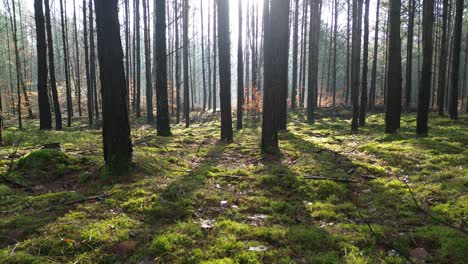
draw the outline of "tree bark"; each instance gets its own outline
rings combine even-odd
[[[47,83],[47,52],[45,26],[44,14],[43,9],[43,4],[42,0],[34,0],[35,18],[36,31],[37,63],[37,76],[38,80],[37,84],[38,96],[39,109],[40,125],[40,130],[48,130],[52,129],[52,119],[48,94]],[[1,123],[2,121],[0,116],[0,128],[2,125]],[[0,99],[0,106],[1,104],[1,97]],[[0,110],[2,113],[2,108]]]
[[[450,118],[453,120],[458,120],[458,113],[459,79],[460,58],[461,42],[462,27],[463,17],[463,10],[464,0],[456,0],[456,6],[454,26],[453,52],[452,71],[452,86],[450,100],[449,108]]]
[[[217,66],[217,41],[216,36],[217,28],[216,30],[217,24],[217,14],[216,1],[218,0],[213,0],[213,91],[212,96],[213,94],[212,109],[214,114],[216,112],[217,100],[217,94],[216,90],[217,84],[217,74],[216,70]]]
[[[118,19],[118,0],[95,0],[99,62],[103,112],[103,130],[104,158],[108,169],[112,176],[126,175],[129,171],[132,154],[132,145],[130,135],[130,129],[128,112],[126,84],[120,33],[120,25]]]
[[[87,85],[87,100],[88,120],[89,126],[93,126],[93,93],[90,72],[89,52],[88,41],[88,34],[87,17],[88,15],[86,11],[86,0],[83,0],[83,26],[84,42],[85,64],[86,83]]]
[[[184,108],[185,126],[187,129],[190,125],[190,115],[189,100],[190,96],[189,91],[190,87],[189,86],[189,57],[188,50],[189,42],[188,33],[188,29],[189,17],[188,19],[189,7],[188,0],[183,0],[183,64],[184,70],[183,68],[184,76]]]
[[[364,26],[364,36],[363,53],[363,57],[362,64],[363,62],[362,70],[361,93],[360,103],[359,112],[360,110],[359,117],[359,126],[365,126],[366,120],[367,105],[368,97],[368,59],[369,37],[369,6],[370,0],[365,0]]]
[[[298,64],[298,41],[299,19],[299,0],[295,0],[294,22],[293,23],[293,55],[292,68],[293,66],[292,73],[292,82],[291,103],[291,110],[294,111],[296,110],[297,98],[297,92]]]
[[[433,30],[434,16],[433,14],[434,4],[433,0],[423,0],[423,56],[422,73],[420,82],[418,100],[417,123],[417,134],[421,136],[427,135],[428,131],[428,117],[430,98],[431,76],[432,74],[431,69],[432,65],[433,37]]]
[[[371,76],[371,86],[370,91],[369,106],[369,110],[371,110],[375,104],[376,94],[377,69],[378,55],[378,49],[379,27],[379,16],[380,0],[377,0],[376,17],[375,30],[374,41],[373,62]]]
[[[75,0],[73,0],[73,10],[74,30],[75,43],[76,69],[76,82],[75,80],[76,88],[75,86],[77,98],[78,110],[79,117],[82,117],[81,96],[81,89],[80,62],[79,48],[78,41],[77,16],[76,18],[76,5]]]
[[[200,0],[201,23],[201,41],[202,61],[202,71],[203,91],[203,112],[207,111],[206,110],[207,102],[207,90],[206,83],[205,54],[205,50],[204,31],[204,25],[203,6],[203,0]]]
[[[142,0],[143,10],[143,29],[144,41],[145,73],[145,77],[146,99],[146,120],[148,124],[153,124],[154,120],[153,107],[153,91],[152,87],[151,66],[151,57],[149,19],[149,5],[146,0]],[[165,33],[164,35],[164,42],[166,39]],[[166,80],[166,90],[167,88],[167,78]],[[165,7],[165,3],[161,3]],[[163,13],[165,14],[165,9]],[[166,32],[164,28],[164,33]],[[165,22],[164,25],[165,28]],[[167,69],[166,72],[167,75]]]
[[[60,0],[61,23],[62,36],[63,54],[64,65],[65,73],[66,98],[67,110],[67,126],[71,128],[73,112],[72,99],[72,97],[70,79],[69,67],[68,54],[69,56],[68,49],[68,40],[66,32],[66,27],[64,10],[63,5],[64,7],[63,1],[65,0]]]
[[[359,106],[359,97],[360,75],[360,71],[361,39],[361,26],[362,10],[363,0],[353,0],[353,5],[352,9],[353,17],[353,27],[352,50],[352,72],[351,77],[352,81],[351,98],[353,109],[353,115],[351,127],[352,132],[358,132]]]
[[[385,115],[386,133],[392,134],[397,132],[400,128],[401,108],[401,96],[402,92],[401,85],[402,80],[401,79],[402,72],[401,63],[401,49],[400,26],[401,22],[400,18],[401,8],[401,1],[397,0],[390,0],[389,21],[390,26],[389,37],[389,48],[388,67],[387,90],[386,111]]]
[[[229,16],[229,4],[228,0],[217,0],[218,14],[218,41],[220,49],[219,50],[219,64],[220,86],[220,96],[221,118],[221,141],[229,143],[233,141],[232,119],[231,112],[231,78],[230,41],[230,36],[229,25],[230,21]]]
[[[287,73],[288,69],[288,52],[289,10],[290,8],[289,1],[279,0],[271,0],[271,7],[270,16],[276,19],[270,19],[266,22],[268,27],[265,31],[265,42],[264,71],[265,69],[264,80],[265,84],[264,86],[263,111],[262,136],[261,147],[263,152],[270,153],[279,151],[278,138],[278,130],[279,126],[278,121],[279,109],[282,86],[284,83],[284,77]]]
[[[405,107],[408,112],[411,105],[412,89],[413,57],[413,49],[414,27],[415,5],[415,0],[409,0],[408,9],[408,27],[407,46],[407,50],[406,81],[406,91]]]
[[[157,109],[157,131],[159,136],[167,136],[171,135],[170,128],[170,123],[168,103],[167,82],[167,66],[166,33],[166,0],[155,0],[155,8],[154,6],[156,17],[155,22],[155,41],[156,45],[154,49],[155,55],[156,83]]]
[[[237,65],[237,129],[243,129],[243,116],[244,94],[244,78],[243,49],[242,44],[243,46],[243,42],[242,33],[243,35],[242,26],[243,22],[242,15],[242,3],[243,2],[239,1],[238,8],[238,16],[239,33],[238,42]]]
[[[52,96],[54,109],[55,121],[56,130],[62,130],[62,118],[56,83],[55,65],[54,60],[54,51],[53,44],[52,31],[49,0],[44,0],[45,13],[46,23],[46,30],[48,50],[49,72],[49,76]]]

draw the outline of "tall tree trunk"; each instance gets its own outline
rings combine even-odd
[[[216,30],[217,24],[217,14],[216,1],[218,0],[213,0],[213,96],[213,100],[212,105],[213,103],[213,113],[217,112],[216,111],[217,102],[217,94],[216,90],[217,84],[217,74],[216,70],[217,66],[217,41],[216,36],[217,28]]]
[[[352,72],[351,76],[352,80],[351,99],[353,108],[353,115],[351,129],[354,133],[358,131],[359,107],[359,97],[360,75],[360,69],[361,41],[361,32],[362,10],[363,0],[353,0],[353,5],[352,9],[353,17],[353,27],[352,50]]]
[[[40,129],[44,130],[48,130],[52,129],[52,119],[48,94],[47,83],[47,52],[45,26],[44,14],[43,9],[43,4],[42,0],[34,0],[35,18],[36,31],[37,63],[37,76],[38,80],[37,85],[38,97],[39,109],[40,125]],[[2,126],[1,121],[2,109],[0,109],[0,127]],[[0,106],[1,104],[1,94],[0,96]]]
[[[365,0],[364,26],[364,36],[363,53],[363,57],[362,64],[363,62],[362,70],[361,93],[360,103],[359,112],[360,110],[359,119],[359,126],[365,126],[366,120],[367,105],[368,95],[368,60],[369,38],[369,6],[370,0]]]
[[[153,107],[153,94],[151,72],[151,59],[150,40],[149,17],[149,8],[147,0],[142,0],[143,10],[143,29],[144,41],[145,73],[145,77],[146,99],[146,120],[148,124],[152,124],[154,122]],[[164,41],[166,40],[166,36],[164,35]],[[167,78],[166,80],[166,90],[167,88]],[[164,33],[167,31],[164,29]],[[165,14],[165,10],[163,13]],[[165,9],[165,2],[164,7]]]
[[[81,88],[80,67],[80,57],[79,53],[78,36],[77,24],[76,11],[76,5],[75,0],[73,0],[73,12],[74,18],[73,16],[74,24],[74,29],[75,45],[76,65],[76,79],[75,83],[76,85],[75,90],[76,88],[77,101],[78,107],[79,117],[82,117],[81,96]]]
[[[72,101],[72,97],[70,79],[69,69],[68,52],[68,40],[66,32],[66,28],[64,8],[63,0],[60,0],[61,25],[62,35],[63,54],[65,73],[66,96],[67,112],[67,126],[71,128],[73,112]]]
[[[456,0],[456,6],[454,26],[453,54],[452,69],[452,86],[450,100],[449,108],[450,118],[454,120],[458,120],[458,115],[459,77],[460,60],[461,40],[462,29],[463,15],[463,8],[464,0]]]
[[[132,153],[132,148],[127,101],[127,93],[120,33],[120,26],[118,18],[118,0],[109,0],[105,1],[95,0],[99,62],[102,99],[104,156],[105,162],[111,176],[125,175],[129,172]]]
[[[141,43],[140,22],[140,0],[135,0],[135,33],[136,45],[135,49],[136,65],[136,117],[139,118],[141,117],[141,46],[140,41]]]
[[[206,110],[207,102],[207,93],[206,80],[205,61],[205,49],[204,30],[204,25],[203,6],[203,0],[200,0],[201,23],[201,40],[202,60],[202,69],[203,89],[203,112],[207,111]]]
[[[166,0],[155,0],[155,4],[154,9],[156,17],[154,26],[155,30],[155,41],[156,45],[154,49],[155,57],[154,63],[156,71],[156,85],[157,107],[157,131],[159,136],[168,136],[171,134],[170,129],[170,123],[168,103],[167,82],[167,78],[166,33]]]
[[[418,100],[417,123],[417,134],[423,136],[427,135],[428,131],[428,117],[430,98],[431,76],[432,57],[433,45],[433,23],[434,18],[433,12],[434,8],[434,4],[433,0],[423,0],[423,54],[422,77],[420,81]]]
[[[320,28],[321,4],[321,0],[313,0],[311,4],[310,12],[309,53],[308,86],[307,115],[307,119],[309,123],[313,123],[315,120],[315,109],[317,105],[318,79],[319,50]]]
[[[23,56],[23,66],[21,67],[23,71],[21,74],[21,82],[22,90],[25,101],[25,105],[27,108],[28,112],[28,116],[30,119],[34,118],[34,114],[33,113],[32,108],[28,94],[27,87],[25,80],[27,77],[27,73],[26,66],[27,68],[25,49],[24,38],[25,40],[23,29],[22,10],[21,6],[21,2],[18,2],[19,18],[20,28],[21,48],[20,50]],[[16,24],[16,20],[15,18],[15,22]],[[31,77],[31,81],[32,83],[32,79]]]
[[[83,28],[84,42],[85,64],[85,72],[86,76],[87,92],[87,100],[88,120],[89,126],[93,126],[93,94],[90,73],[89,50],[88,43],[88,32],[87,27],[88,29],[87,20],[88,14],[87,14],[86,10],[87,3],[86,5],[86,0],[83,0]]]
[[[208,3],[207,7],[208,11],[207,14],[208,14],[207,18],[208,22],[207,27],[207,62],[208,70],[207,68],[208,74],[208,109],[211,109],[212,105],[212,81],[211,74],[212,76],[211,63],[211,44],[210,40],[211,36],[211,28],[210,24],[211,20],[210,11],[210,6]]]
[[[243,129],[243,116],[244,94],[244,78],[243,49],[242,44],[243,46],[243,40],[242,36],[243,32],[242,27],[243,22],[242,11],[242,3],[243,2],[239,1],[238,6],[238,16],[239,34],[238,41],[237,64],[237,129]]]
[[[176,60],[175,64],[176,84],[176,123],[178,124],[180,121],[181,98],[180,83],[180,55],[179,26],[179,7],[178,0],[174,0],[175,20],[175,48],[176,56],[175,60]]]
[[[413,49],[414,27],[415,5],[415,0],[409,0],[408,13],[408,25],[407,48],[407,54],[406,77],[406,94],[405,107],[408,112],[411,103],[412,89],[413,57]]]
[[[261,147],[263,152],[277,152],[279,148],[278,143],[279,113],[278,105],[280,105],[282,85],[284,85],[284,78],[287,74],[288,68],[288,49],[289,43],[288,39],[289,23],[289,10],[290,8],[289,1],[279,0],[271,0],[271,7],[270,16],[276,19],[270,19],[266,22],[268,26],[265,32],[265,46],[264,67],[265,71],[264,78],[265,85],[263,103],[263,112],[262,135]]]
[[[345,102],[347,104],[349,103],[350,87],[351,87],[350,78],[350,50],[350,42],[351,38],[350,34],[351,16],[351,0],[347,0],[347,51],[347,56],[346,81]],[[381,0],[377,0],[379,4],[380,1]],[[378,13],[378,9],[377,7],[377,11]]]
[[[339,3],[338,0],[334,0],[335,10],[334,19],[334,23],[333,44],[333,72],[332,97],[332,104],[334,108],[336,104],[336,85],[337,65],[337,45],[338,23],[338,7]]]
[[[292,68],[293,66],[292,73],[292,82],[291,103],[291,110],[294,111],[296,110],[297,98],[297,92],[298,64],[298,41],[299,19],[299,0],[295,0],[295,9],[294,13],[293,32],[293,58],[292,64],[293,62]]]
[[[397,0],[390,0],[389,21],[390,26],[389,39],[389,48],[388,69],[387,90],[386,111],[385,115],[386,133],[395,133],[400,129],[401,107],[401,96],[402,92],[401,85],[401,77],[402,73],[401,60],[401,50],[400,27],[401,22],[400,18],[401,8],[401,1]]]
[[[49,0],[44,0],[45,13],[46,23],[46,27],[47,43],[48,47],[49,77],[54,108],[55,122],[56,130],[62,130],[62,116],[61,112],[56,83],[56,79],[54,57],[54,53],[52,33],[52,28],[51,21]]]
[[[218,41],[220,49],[219,50],[219,64],[220,86],[220,96],[221,118],[221,141],[226,142],[232,142],[233,140],[232,120],[231,111],[231,71],[230,48],[230,34],[229,25],[230,21],[229,16],[229,0],[217,0],[218,14]]]
[[[94,113],[96,120],[96,124],[99,124],[99,108],[97,95],[96,72],[96,60],[95,37],[94,23],[93,12],[94,14],[92,0],[90,0],[89,3],[89,16],[90,50],[90,71],[91,85],[91,89],[93,94],[92,99],[93,97],[93,103]]]
[[[127,106],[130,107],[130,88],[131,70],[130,63],[131,59],[130,42],[130,12],[129,1],[131,0],[124,0],[125,2],[124,10],[125,12],[125,59],[126,81],[126,88],[128,92],[127,93]]]
[[[376,94],[377,69],[378,55],[378,50],[379,28],[379,16],[380,0],[377,0],[376,16],[375,29],[374,41],[373,62],[371,76],[371,86],[370,91],[369,106],[369,110],[373,108],[375,104]]]
[[[188,0],[183,0],[183,64],[184,70],[183,68],[184,76],[184,108],[185,126],[187,129],[190,125],[190,117],[189,100],[190,96],[189,91],[190,87],[189,86],[189,57],[188,50],[189,46],[188,29],[189,17],[188,19],[189,7]]]

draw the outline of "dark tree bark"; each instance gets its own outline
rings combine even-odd
[[[367,105],[368,95],[368,59],[369,37],[369,6],[370,0],[365,0],[364,26],[364,34],[363,55],[363,59],[361,89],[361,93],[359,113],[359,126],[365,126],[366,120]]]
[[[95,37],[94,23],[93,12],[94,14],[92,0],[90,0],[89,3],[89,16],[90,50],[90,69],[91,87],[93,95],[92,98],[93,98],[93,102],[94,114],[97,122],[96,123],[98,126],[99,122],[99,109],[97,92],[96,73],[96,60]]]
[[[68,41],[66,32],[65,13],[64,15],[63,1],[65,0],[60,0],[61,25],[62,34],[63,56],[65,72],[66,97],[67,111],[67,126],[71,128],[73,112],[72,99],[69,68],[68,53]]]
[[[189,57],[188,50],[189,42],[188,33],[188,29],[189,17],[188,19],[189,7],[188,0],[183,0],[183,64],[184,70],[183,68],[184,76],[184,108],[185,126],[187,129],[190,125],[190,115],[189,100],[190,96],[189,91],[190,87],[189,86]]]
[[[203,95],[203,112],[206,111],[207,101],[207,93],[206,80],[205,61],[205,50],[204,31],[204,25],[203,6],[203,0],[200,0],[201,21],[201,41],[202,61],[202,67]]]
[[[76,59],[75,57],[76,63],[76,78],[75,82],[76,88],[75,86],[77,98],[78,110],[79,117],[82,117],[81,96],[81,91],[80,60],[79,50],[78,39],[77,21],[76,12],[76,5],[75,0],[73,0],[73,12],[74,28],[75,48],[75,53]]]
[[[433,40],[433,24],[434,16],[433,14],[434,4],[433,0],[423,0],[423,43],[423,57],[422,72],[419,89],[418,103],[417,120],[417,134],[423,136],[427,135],[428,131],[428,117],[430,98],[431,77],[432,73],[431,70],[432,64]]]
[[[120,25],[118,19],[118,0],[95,0],[99,62],[102,98],[104,158],[108,169],[111,175],[125,175],[129,172],[132,153],[132,145],[130,135],[130,129],[128,113],[126,81],[123,60],[123,54],[120,35]]]
[[[175,18],[175,48],[176,52],[175,57],[176,62],[175,63],[176,87],[176,123],[178,124],[180,121],[181,98],[181,91],[180,69],[180,53],[179,26],[179,7],[178,0],[174,0]]]
[[[147,0],[142,0],[143,10],[143,24],[144,46],[145,68],[145,72],[146,104],[146,120],[148,124],[152,124],[154,122],[153,107],[153,94],[151,72],[151,59],[150,40],[149,17],[149,8]],[[164,35],[164,42],[166,39],[165,34]],[[167,78],[166,80],[166,90],[167,88]],[[164,27],[164,33],[167,31]],[[165,8],[165,2],[164,5],[164,10]],[[164,11],[164,16],[165,14],[165,9]],[[163,26],[165,27],[165,22]],[[167,69],[165,73],[167,74]]]
[[[44,0],[45,13],[46,23],[46,30],[48,50],[49,72],[49,76],[52,96],[54,109],[55,121],[56,130],[62,130],[62,118],[57,88],[56,83],[55,66],[54,59],[54,51],[53,44],[52,31],[49,0]]]
[[[320,28],[321,4],[321,0],[313,0],[311,3],[310,13],[310,17],[309,48],[309,55],[308,62],[309,60],[308,79],[308,89],[307,112],[307,119],[309,123],[315,123],[315,109],[317,105],[318,80],[319,48]]]
[[[167,82],[167,73],[166,28],[166,0],[155,0],[155,7],[154,7],[156,16],[155,31],[155,41],[156,45],[154,49],[155,55],[156,83],[157,109],[157,131],[159,136],[168,136],[171,134],[170,129],[170,123],[168,103]]]
[[[464,0],[456,0],[456,5],[454,27],[453,49],[452,70],[452,86],[450,99],[449,110],[450,118],[454,120],[458,120],[458,107],[459,85],[459,75],[460,63],[461,41],[462,30],[463,14],[463,10]]]
[[[346,77],[346,82],[345,99],[345,103],[347,104],[349,103],[350,87],[351,86],[350,81],[350,60],[351,56],[350,51],[350,46],[351,34],[350,36],[351,29],[350,24],[351,26],[351,0],[347,0],[347,56]],[[379,3],[380,0],[378,0]]]
[[[299,19],[299,0],[295,0],[294,22],[293,23],[293,55],[292,60],[293,58],[292,64],[293,62],[292,69],[292,82],[291,103],[291,110],[294,111],[296,110],[297,100],[297,89],[298,67],[298,41]]]
[[[377,0],[376,17],[375,30],[374,41],[373,62],[371,76],[370,98],[369,99],[369,111],[375,105],[376,91],[377,71],[378,53],[378,49],[379,27],[379,16],[380,0]]]
[[[220,49],[219,50],[219,64],[220,86],[220,96],[221,118],[221,141],[229,143],[233,141],[232,119],[231,112],[231,74],[230,45],[229,16],[229,4],[228,0],[217,0],[218,12],[218,41]]]
[[[124,10],[125,12],[125,58],[126,80],[126,88],[128,92],[127,93],[127,104],[130,109],[130,90],[131,70],[130,61],[131,61],[130,40],[130,10],[129,1],[131,0],[124,0],[125,2]],[[84,24],[86,25],[86,21]]]
[[[93,95],[91,79],[90,72],[89,51],[88,40],[88,31],[87,18],[88,16],[86,7],[87,5],[86,0],[83,0],[83,28],[84,42],[85,64],[86,83],[87,85],[87,98],[88,122],[89,126],[93,126]]]
[[[36,31],[37,63],[37,76],[38,80],[37,84],[38,96],[39,109],[40,125],[40,130],[48,130],[52,129],[52,119],[48,94],[47,83],[47,50],[46,41],[45,24],[43,8],[43,4],[42,0],[34,0],[35,18]],[[2,121],[0,118],[0,127]],[[0,99],[0,105],[1,103],[1,97]]]
[[[216,90],[217,84],[217,42],[216,36],[217,28],[217,15],[216,0],[213,0],[213,94],[212,109],[214,114],[216,112],[217,100],[217,94]]]
[[[408,112],[412,100],[411,95],[412,97],[412,89],[413,57],[413,48],[414,28],[415,6],[415,0],[409,0],[408,7],[408,25],[407,48],[407,56],[406,61],[407,59],[406,72],[406,90],[405,108]]]
[[[243,116],[244,94],[244,78],[243,49],[242,44],[243,46],[243,42],[242,33],[243,35],[242,26],[243,21],[242,16],[242,3],[243,2],[239,1],[238,11],[239,19],[238,17],[239,29],[238,45],[237,62],[237,129],[243,129]]]
[[[337,64],[337,47],[338,21],[338,7],[339,3],[338,0],[334,0],[335,5],[334,22],[333,44],[333,70],[332,99],[332,104],[334,108],[336,104],[336,84]]]
[[[390,28],[389,31],[389,48],[388,67],[387,90],[386,110],[385,115],[386,133],[395,133],[400,129],[401,107],[401,97],[402,93],[401,84],[402,69],[401,64],[401,44],[400,31],[401,19],[400,15],[401,11],[401,0],[390,0],[389,19]]]
[[[360,71],[361,39],[361,28],[362,10],[363,0],[353,0],[352,12],[353,14],[353,26],[352,49],[352,56],[351,81],[352,85],[351,94],[351,98],[353,109],[353,116],[352,120],[351,129],[354,133],[358,131],[359,107],[359,97],[360,75]]]
[[[141,46],[140,41],[141,43],[140,24],[140,0],[135,0],[135,18],[134,16],[135,24],[135,38],[136,44],[135,50],[136,66],[136,100],[135,104],[136,108],[136,117],[139,118],[141,117]]]
[[[289,44],[288,40],[289,24],[289,10],[290,8],[289,1],[279,0],[272,0],[271,3],[270,17],[274,17],[276,19],[269,19],[266,23],[269,25],[265,32],[265,42],[264,71],[265,69],[264,80],[265,84],[264,86],[263,111],[262,136],[261,146],[263,153],[278,152],[279,148],[278,142],[279,116],[278,105],[280,105],[280,98],[282,87],[284,83],[284,76],[286,76],[288,69],[288,48]]]

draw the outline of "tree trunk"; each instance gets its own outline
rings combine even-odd
[[[155,0],[154,10],[156,15],[154,28],[155,28],[155,45],[154,49],[155,57],[154,65],[155,69],[157,105],[157,131],[159,136],[168,136],[171,134],[170,129],[170,123],[168,103],[167,82],[167,78],[166,33],[166,0]]]
[[[294,13],[293,32],[293,58],[292,64],[293,62],[292,68],[293,66],[292,73],[292,82],[291,103],[291,110],[294,111],[296,110],[297,98],[297,90],[298,60],[298,41],[299,19],[299,0],[295,0],[295,9]]]
[[[362,70],[361,93],[360,103],[359,112],[360,110],[359,117],[359,126],[365,126],[366,120],[367,105],[368,95],[368,59],[369,37],[369,6],[370,0],[365,0],[364,26],[364,36],[363,53],[363,57],[362,64],[363,62]]]
[[[265,72],[264,77],[265,87],[264,91],[263,106],[262,140],[261,147],[263,152],[272,153],[279,151],[278,140],[278,117],[279,113],[278,109],[278,105],[280,105],[282,85],[284,85],[284,78],[287,74],[288,68],[288,49],[289,43],[288,39],[289,23],[289,10],[290,8],[289,1],[279,0],[271,0],[271,7],[270,16],[276,19],[270,19],[266,22],[268,26],[265,32],[265,44],[264,68]]]
[[[90,43],[90,69],[91,87],[93,95],[93,102],[94,114],[97,122],[96,123],[98,126],[99,122],[99,108],[97,94],[96,71],[96,57],[94,25],[93,11],[93,7],[92,0],[90,0],[89,3],[89,21]]]
[[[204,25],[203,6],[203,0],[200,0],[201,23],[201,40],[202,60],[202,67],[203,95],[203,112],[207,111],[206,110],[207,102],[207,93],[206,80],[205,61],[205,51],[204,32]]]
[[[50,130],[52,127],[52,120],[49,101],[47,85],[47,50],[44,15],[43,8],[43,4],[42,0],[34,0],[35,17],[36,33],[37,61],[37,86],[39,107],[40,127],[41,130]],[[2,123],[1,115],[0,117],[0,127],[2,126],[1,121]],[[2,114],[2,109],[0,109],[0,115]],[[1,97],[0,99],[0,106],[1,104]]]
[[[453,55],[452,68],[452,87],[450,99],[450,103],[449,108],[450,118],[454,120],[458,120],[458,107],[459,75],[460,61],[461,39],[462,30],[463,14],[463,8],[464,0],[456,0],[456,11],[454,25]]]
[[[213,100],[212,104],[213,104],[212,108],[214,114],[216,112],[217,100],[217,94],[216,90],[217,84],[217,74],[216,70],[217,66],[217,43],[216,36],[217,28],[216,30],[217,24],[217,16],[216,1],[218,0],[213,0],[213,96]]]
[[[179,50],[180,46],[179,35],[179,7],[178,0],[174,0],[175,20],[175,51],[176,53],[175,57],[176,63],[175,61],[176,89],[176,123],[178,124],[180,121],[181,98],[180,91],[181,87],[180,86],[180,54]]]
[[[83,26],[84,42],[85,64],[85,68],[86,68],[85,72],[86,76],[87,92],[87,100],[88,120],[89,126],[93,126],[93,94],[90,73],[89,51],[88,42],[87,17],[88,15],[86,11],[86,0],[83,0]]]
[[[361,39],[361,26],[362,10],[363,0],[353,0],[353,5],[352,9],[353,17],[353,27],[352,50],[352,72],[351,77],[352,81],[351,98],[353,109],[353,115],[351,128],[352,132],[358,132],[359,106],[359,97],[360,75],[360,71]]]
[[[44,0],[45,13],[46,23],[47,45],[48,45],[49,76],[51,88],[54,110],[56,130],[62,130],[62,118],[57,88],[56,83],[55,66],[54,59],[54,51],[53,44],[52,31],[49,0]]]
[[[230,21],[229,16],[229,4],[228,0],[217,0],[218,14],[218,41],[220,49],[219,50],[219,64],[220,86],[220,96],[221,118],[221,141],[229,143],[233,141],[232,119],[231,112],[231,71],[230,48],[230,34],[229,25]]]
[[[151,72],[151,59],[150,40],[149,17],[149,5],[146,0],[142,0],[143,10],[143,22],[144,46],[145,68],[145,72],[146,104],[146,120],[148,124],[153,124],[154,120],[153,109],[153,94]],[[166,36],[164,35],[164,41],[166,40]],[[167,78],[166,80],[166,90],[167,88]],[[167,31],[164,28],[164,33]],[[165,8],[165,3],[163,3],[164,7]],[[165,10],[163,12],[165,15]],[[165,73],[167,74],[167,69]],[[164,25],[165,28],[165,22]]]
[[[423,136],[427,135],[428,131],[428,117],[430,98],[431,76],[432,57],[433,45],[433,24],[434,16],[433,14],[434,4],[433,0],[423,0],[423,52],[422,77],[420,81],[418,100],[417,123],[417,134]]]
[[[141,117],[141,47],[140,40],[141,42],[140,23],[140,0],[135,0],[135,37],[136,45],[135,49],[136,65],[136,117],[139,118]]]
[[[407,48],[407,54],[406,77],[406,94],[405,107],[408,112],[411,104],[412,89],[413,57],[413,49],[414,27],[415,5],[415,0],[409,0],[408,7],[408,25]]]
[[[402,69],[401,66],[401,49],[400,26],[401,22],[400,18],[401,8],[401,1],[397,0],[390,0],[389,21],[390,26],[389,37],[389,46],[388,69],[387,90],[386,111],[385,115],[386,133],[394,134],[400,129],[401,107],[401,93],[402,95],[401,82]]]
[[[74,29],[75,45],[76,65],[76,79],[75,83],[76,85],[75,90],[76,88],[77,101],[78,107],[79,117],[82,117],[81,96],[81,88],[80,67],[80,57],[79,53],[78,36],[77,24],[76,9],[76,5],[75,0],[73,0]]]
[[[68,53],[68,40],[66,32],[65,13],[64,15],[63,1],[65,0],[60,0],[61,23],[62,36],[63,54],[65,74],[66,97],[67,111],[67,126],[71,128],[73,114],[72,99],[70,80],[69,68]]]
[[[242,44],[243,46],[243,42],[242,33],[243,35],[242,26],[243,22],[242,15],[242,3],[243,2],[239,1],[238,8],[238,15],[239,15],[238,19],[239,31],[238,43],[237,66],[237,129],[243,129],[243,116],[244,94],[244,78],[243,49]]]
[[[332,104],[334,108],[336,104],[336,83],[337,63],[337,45],[338,23],[338,7],[339,3],[338,0],[334,0],[335,10],[334,19],[334,23],[333,44],[333,70],[332,99]]]
[[[98,46],[102,100],[104,157],[108,171],[113,176],[125,175],[129,172],[132,153],[132,145],[130,135],[130,129],[127,102],[127,93],[123,57],[120,34],[120,26],[118,18],[118,0],[109,0],[105,1],[95,0]]]
[[[369,106],[369,110],[371,110],[373,106],[374,108],[376,96],[376,89],[377,73],[378,51],[379,26],[379,16],[380,0],[377,0],[376,17],[375,30],[374,41],[373,62],[371,76],[371,86],[370,91]]]
[[[351,0],[347,0],[347,50],[347,56],[346,81],[345,102],[347,105],[349,102],[349,97],[351,84],[350,83],[350,43],[351,35],[350,37],[351,13]],[[381,0],[377,0],[379,4],[380,1]],[[378,6],[377,8],[377,13],[378,11]]]
[[[184,76],[184,108],[185,126],[187,129],[190,125],[190,117],[189,100],[190,96],[189,91],[190,87],[189,86],[189,59],[188,48],[189,44],[188,31],[188,26],[189,20],[188,16],[189,8],[188,0],[183,0],[183,64],[184,70],[183,68]]]

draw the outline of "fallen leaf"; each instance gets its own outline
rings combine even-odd
[[[126,240],[128,241],[123,241],[121,242],[115,247],[114,252],[116,255],[123,256],[127,256],[131,254],[135,251],[136,245],[136,241],[130,240]]]

